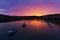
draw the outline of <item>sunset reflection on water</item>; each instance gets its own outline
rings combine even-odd
[[[11,36],[17,40],[44,40],[47,39],[45,40],[53,39],[53,40],[57,39],[55,40],[59,39],[60,35],[60,27],[59,29],[60,26],[59,25],[52,22],[48,22],[43,20],[19,20],[21,21],[16,21],[3,23],[0,23],[1,27],[0,28],[1,31],[0,32],[1,34],[0,35],[5,36],[1,38],[2,40],[6,39],[7,40],[11,40],[9,39],[13,40],[15,40],[9,37],[5,37],[8,36],[6,31],[8,31],[10,29],[16,29],[17,32],[16,33],[14,36]],[[27,25],[25,26],[27,27],[22,27],[23,24]],[[3,38],[5,39],[2,39]]]

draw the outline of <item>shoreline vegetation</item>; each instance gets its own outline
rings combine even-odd
[[[0,22],[8,22],[13,21],[26,20],[41,20],[52,21],[56,21],[60,22],[60,14],[54,14],[41,16],[14,16],[4,15],[0,14]]]

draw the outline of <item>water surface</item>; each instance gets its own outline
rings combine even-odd
[[[60,25],[52,22],[48,22],[43,20],[19,20],[21,21],[16,21],[10,22],[0,23],[0,40],[60,40]],[[16,29],[17,30],[16,34],[15,34],[11,36],[8,34],[8,30],[10,29]],[[22,27],[23,24],[27,25],[25,26],[27,27]]]

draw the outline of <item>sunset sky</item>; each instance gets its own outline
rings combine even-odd
[[[10,15],[23,16],[32,16],[30,15],[38,16],[52,14],[59,14],[60,12],[60,0],[0,0],[0,14]]]

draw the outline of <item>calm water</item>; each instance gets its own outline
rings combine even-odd
[[[60,25],[52,22],[46,22],[43,20],[19,20],[21,21],[8,22],[4,23],[0,23],[0,40],[60,40]],[[17,31],[17,33],[11,36],[8,34],[8,30],[11,29],[16,29]],[[24,28],[21,26],[24,24],[26,24],[26,27]]]

